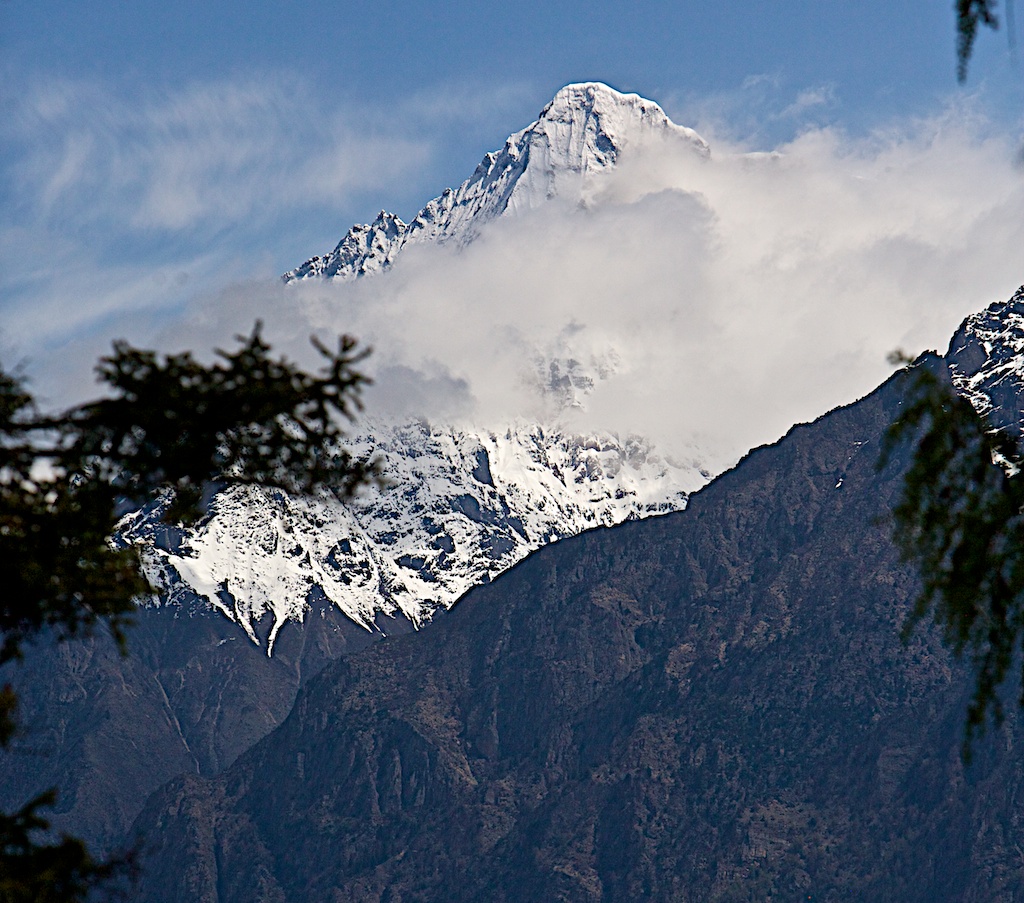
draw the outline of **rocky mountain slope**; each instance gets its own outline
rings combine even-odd
[[[18,693],[20,733],[9,750],[0,755],[0,810],[11,811],[47,788],[58,789],[58,804],[51,812],[53,828],[84,839],[95,853],[117,848],[151,792],[178,774],[214,775],[287,717],[299,688],[333,659],[384,636],[356,625],[331,604],[314,606],[302,624],[290,623],[279,633],[274,657],[247,639],[238,626],[204,604],[183,604],[138,610],[128,634],[128,654],[122,656],[113,640],[104,633],[56,645],[44,641],[27,649],[24,661],[0,669],[0,684],[10,683]],[[395,618],[380,626],[392,636],[412,626]],[[265,642],[273,625],[271,617],[255,624],[256,635]]]
[[[692,498],[686,512],[596,531],[544,548],[491,584],[471,591],[450,614],[421,632],[375,646],[332,664],[303,691],[287,721],[216,779],[180,778],[154,796],[136,825],[153,842],[141,897],[147,901],[436,900],[1014,900],[1024,894],[1019,807],[1024,768],[1012,751],[1022,740],[1018,711],[978,749],[974,765],[965,770],[959,754],[969,682],[927,629],[902,646],[898,635],[917,581],[896,554],[884,524],[907,463],[898,456],[877,473],[880,436],[899,410],[907,382],[899,373],[870,397],[791,431],[780,443],[757,450]],[[962,378],[973,376],[963,351],[954,350]]]
[[[252,643],[235,623],[205,603],[193,604],[182,598],[177,605],[140,609],[129,642],[129,656],[121,657],[107,637],[31,649],[24,663],[6,668],[0,680],[13,681],[19,692],[26,731],[0,768],[0,806],[10,809],[51,785],[62,789],[55,824],[102,849],[116,846],[152,791],[179,773],[214,776],[286,717],[298,692],[328,661],[363,648],[375,639],[413,630],[405,618],[381,616],[373,632],[353,622],[334,603],[314,602],[302,623],[290,621],[278,628],[273,658],[266,655],[267,642],[277,622],[272,611],[250,624],[260,644]],[[952,341],[948,357],[955,380],[987,386],[989,373],[1006,389],[1013,385],[1004,374],[1022,371],[1023,359],[1014,339],[1022,292],[1008,305],[1002,302],[967,320]],[[793,487],[772,516],[762,514],[734,552],[737,556],[758,549],[757,523],[769,539],[797,517],[803,503]],[[908,574],[887,558],[874,563],[880,585],[899,580],[901,589],[893,589],[893,604],[905,605]],[[830,552],[837,560],[828,566],[843,572],[860,567],[856,533],[850,533]],[[905,654],[890,642],[888,627],[876,637],[857,635],[860,646],[882,643],[888,657],[880,668],[905,661]],[[844,470],[836,469],[831,487],[836,499],[848,499],[851,486]],[[1018,411],[1023,396],[1018,386],[999,398],[1008,411]],[[876,486],[880,495],[872,504],[883,510],[895,476]],[[715,551],[708,546],[701,554],[720,580],[731,574],[713,562]],[[817,463],[802,478],[794,464],[793,481],[824,480]],[[860,459],[869,493],[876,491],[866,468],[873,453],[869,448]],[[728,528],[731,537],[745,519],[739,499],[732,507],[736,522]],[[785,553],[789,569],[797,569],[802,560],[795,546]],[[760,503],[767,504],[778,482],[772,475]],[[580,580],[584,571],[572,566],[565,572]],[[665,539],[653,533],[645,541],[657,545]],[[759,574],[761,566],[755,559],[749,573]],[[562,655],[551,638],[552,656]],[[538,629],[528,620],[522,632]],[[998,329],[1006,313],[1006,329]],[[549,590],[539,587],[537,599]]]

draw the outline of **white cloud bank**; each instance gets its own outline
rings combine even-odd
[[[544,412],[537,386],[539,361],[573,358],[604,376],[573,418],[578,427],[641,433],[655,439],[666,452],[684,455],[694,442],[720,466],[757,444],[777,439],[795,422],[807,420],[867,393],[888,375],[887,352],[944,346],[962,318],[992,300],[1007,298],[1024,279],[1024,181],[1010,141],[981,135],[980,125],[956,111],[946,116],[856,141],[830,130],[809,131],[774,154],[748,155],[713,141],[710,162],[664,150],[623,161],[583,211],[559,205],[495,223],[469,248],[411,248],[389,274],[352,283],[244,286],[227,293],[191,322],[210,341],[261,316],[268,321],[267,333],[298,354],[306,332],[352,332],[377,348],[371,365],[378,379],[369,407],[495,424]]]
[[[370,409],[497,425],[513,417],[550,413],[537,389],[540,364],[573,359],[603,377],[572,418],[579,427],[645,434],[682,457],[696,443],[720,466],[758,443],[775,440],[791,425],[865,394],[888,375],[887,352],[944,346],[962,318],[993,300],[1005,299],[1024,279],[1024,181],[1011,139],[993,134],[962,109],[856,140],[830,129],[812,129],[772,154],[749,155],[708,133],[713,158],[707,162],[665,151],[623,161],[582,211],[559,205],[494,223],[469,248],[411,248],[390,273],[355,283],[284,285],[265,278],[216,292],[200,287],[186,311],[168,313],[163,286],[179,280],[172,266],[125,272],[98,269],[86,293],[99,305],[104,272],[109,278],[109,334],[122,334],[140,312],[123,295],[155,299],[164,319],[158,343],[169,349],[213,347],[263,317],[267,336],[280,349],[305,357],[308,333],[352,332],[376,349],[369,366],[378,381],[368,400]],[[165,134],[125,158],[123,135],[113,125],[107,146],[72,136],[46,167],[24,173],[53,211],[88,202],[89,168],[99,162],[103,184],[120,192],[110,217],[132,196],[138,226],[167,229],[259,215],[255,185],[322,186],[344,193],[354,177],[383,180],[402,172],[405,145],[319,140],[304,157],[300,142],[285,141],[297,182],[280,179],[274,144],[288,136],[281,126],[262,139],[263,112],[236,133],[238,148],[195,112],[208,108],[215,123],[227,105],[243,125],[267,104],[200,91],[189,99],[189,116],[178,115],[178,101],[142,111],[144,135]],[[42,357],[50,383],[78,384],[97,346],[79,342],[74,352]],[[69,330],[55,297],[31,311],[26,300],[18,310],[21,332]],[[370,162],[360,176],[331,159],[338,148]],[[212,237],[197,267],[207,274],[224,265]],[[232,248],[237,272],[257,253]],[[270,192],[266,205],[293,203],[295,194]],[[798,102],[815,107],[829,98],[809,96]]]

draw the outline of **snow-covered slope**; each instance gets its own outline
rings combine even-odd
[[[326,597],[358,624],[388,632],[388,618],[406,618],[420,626],[439,608],[448,608],[470,587],[488,581],[541,545],[592,527],[677,509],[685,504],[686,493],[708,481],[697,463],[679,464],[660,459],[642,440],[551,432],[535,424],[518,424],[500,433],[441,427],[415,422],[395,426],[381,422],[365,424],[366,432],[352,443],[356,453],[377,455],[389,483],[346,504],[327,494],[314,498],[291,498],[276,490],[240,486],[220,492],[213,500],[209,518],[192,533],[170,537],[154,530],[152,517],[137,515],[124,525],[124,538],[145,543],[148,574],[171,597],[198,594],[239,624],[254,642],[260,642],[256,624],[268,613],[273,617],[268,653],[279,628],[290,619],[301,620],[312,601]]]
[[[622,153],[652,141],[670,140],[685,143],[701,156],[709,156],[709,148],[702,138],[690,129],[673,124],[657,104],[633,94],[622,94],[600,83],[571,84],[559,91],[533,124],[509,137],[501,151],[487,154],[471,177],[455,190],[449,189],[426,205],[409,224],[383,210],[372,224],[353,226],[330,254],[314,257],[282,277],[287,281],[318,277],[348,279],[380,271],[390,266],[405,247],[423,243],[469,243],[484,224],[495,217],[531,210],[555,198],[575,204],[585,202],[604,172],[612,168]]]

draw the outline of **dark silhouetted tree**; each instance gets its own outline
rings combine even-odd
[[[1000,25],[995,13],[996,0],[955,0],[956,24],[957,33],[956,37],[957,77],[962,84],[966,79],[968,66],[973,51],[979,24],[995,29]],[[1007,0],[1008,4],[1013,0]]]
[[[137,550],[117,541],[115,525],[120,515],[161,497],[165,521],[184,526],[201,518],[203,493],[212,486],[252,482],[299,494],[326,488],[345,497],[376,476],[373,464],[356,460],[343,448],[343,422],[354,417],[366,379],[357,368],[365,354],[350,337],[341,337],[335,351],[313,340],[324,362],[318,373],[307,373],[289,360],[272,356],[257,327],[231,352],[217,350],[215,363],[205,366],[187,353],[163,356],[118,342],[96,369],[106,397],[55,415],[41,414],[22,376],[0,371],[0,664],[21,658],[24,645],[45,631],[60,640],[92,630],[102,618],[122,647],[136,602],[150,590],[140,573]],[[102,888],[108,896],[121,888],[133,867],[131,855],[97,862],[74,837],[52,838],[44,812],[57,797],[49,790],[12,814],[0,814],[0,901],[77,901]],[[15,692],[8,685],[0,691],[0,748],[8,747],[17,729]]]

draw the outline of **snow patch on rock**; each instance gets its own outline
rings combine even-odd
[[[301,621],[313,601],[326,599],[368,630],[383,630],[381,617],[405,617],[418,626],[452,604],[471,587],[489,581],[542,545],[587,529],[684,508],[687,496],[710,478],[696,460],[680,462],[663,459],[643,439],[604,435],[580,436],[523,422],[500,432],[453,428],[414,421],[397,426],[370,422],[350,446],[356,454],[376,456],[388,482],[346,503],[326,492],[314,497],[290,497],[279,490],[248,486],[227,487],[213,497],[208,515],[196,528],[167,539],[155,516],[159,510],[133,515],[123,524],[122,538],[142,545],[148,575],[170,603],[196,595],[237,623],[258,644],[257,623],[270,613],[274,622],[267,645],[270,654],[277,631],[289,620]]]
[[[967,318],[954,335],[946,355],[953,381],[958,391],[970,400],[977,411],[988,418],[994,426],[1009,430],[1019,436],[1024,434],[1024,285],[1007,301],[994,303],[984,310]]]

